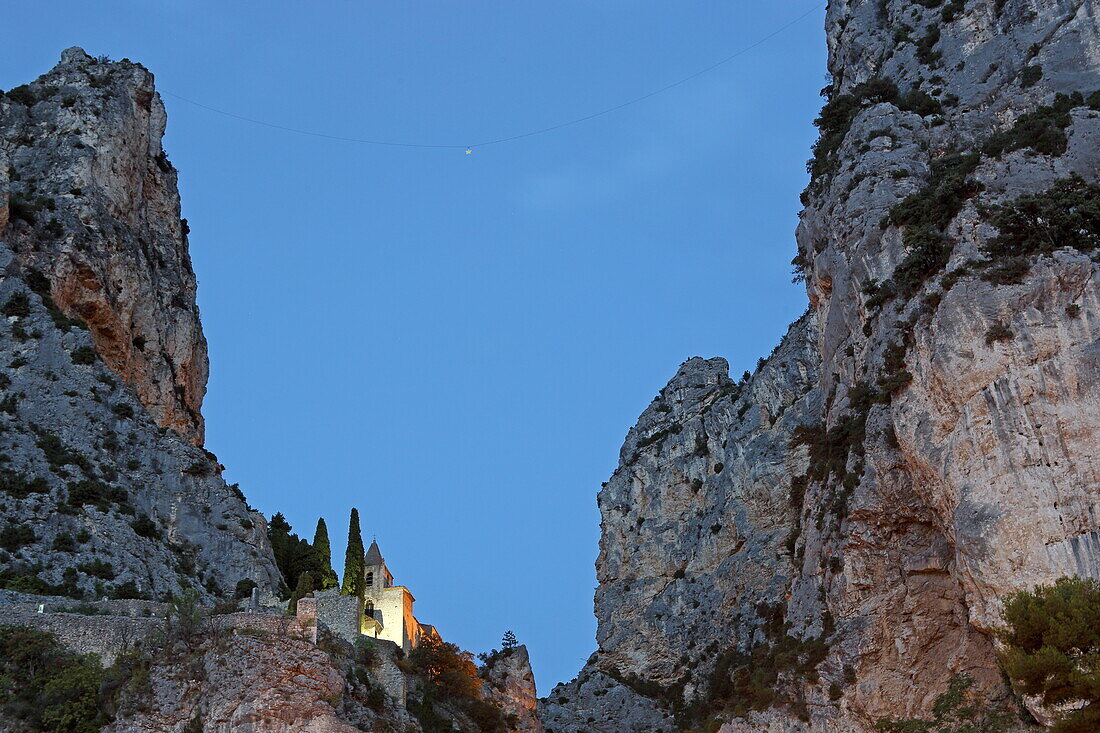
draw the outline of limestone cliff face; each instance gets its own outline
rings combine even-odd
[[[53,299],[67,315],[79,317],[89,325],[96,348],[106,364],[130,385],[159,425],[171,428],[195,445],[203,444],[202,404],[208,373],[207,350],[195,301],[196,281],[188,255],[186,222],[181,221],[175,171],[160,144],[167,118],[151,74],[137,63],[97,61],[75,47],[64,52],[60,64],[32,83],[11,91],[0,102],[0,234],[13,247],[21,264],[34,266],[49,278]]]
[[[831,85],[798,233],[798,268],[805,274],[811,311],[730,403],[750,428],[726,411],[702,410],[724,376],[721,364],[689,360],[628,436],[619,468],[600,494],[603,528],[596,600],[599,649],[576,681],[554,691],[542,705],[547,731],[658,730],[662,714],[708,697],[717,653],[752,651],[780,668],[772,700],[761,694],[727,730],[869,730],[880,717],[925,716],[953,673],[969,672],[991,705],[1008,700],[989,633],[1008,593],[1068,574],[1100,576],[1100,496],[1095,458],[1100,439],[1100,278],[1095,221],[1057,230],[1049,210],[1078,217],[1080,207],[1054,204],[1059,185],[1095,202],[1100,169],[1100,60],[1100,5],[1090,0],[968,0],[964,2],[832,0],[826,13]],[[616,729],[610,710],[626,694],[640,694],[651,717]],[[800,642],[798,665],[769,654],[787,634]],[[1044,240],[1041,247],[1022,245],[1023,232]],[[997,205],[1022,214],[1013,221],[998,216]],[[673,695],[658,693],[651,683],[677,686]],[[702,426],[710,455],[695,446]],[[654,441],[663,414],[667,431]]]
[[[599,648],[574,682],[556,687],[539,709],[548,733],[563,733],[679,730],[666,699],[653,699],[655,685],[679,697],[705,694],[705,680],[714,660],[736,637],[751,641],[769,612],[766,606],[784,598],[795,574],[787,544],[797,510],[791,503],[792,479],[806,472],[806,457],[787,448],[793,430],[821,413],[815,319],[809,313],[792,326],[785,339],[754,375],[734,382],[724,359],[688,359],[642,415],[621,449],[619,467],[599,493],[598,502],[603,517],[596,597]]]
[[[0,552],[0,586],[18,591],[74,597],[157,597],[194,586],[205,599],[232,591],[238,581],[249,579],[268,589],[280,583],[263,520],[221,476],[216,458],[201,448],[202,423],[198,411],[206,376],[205,346],[194,305],[194,281],[181,228],[174,174],[159,148],[165,119],[149,73],[133,63],[97,63],[78,50],[68,50],[59,66],[31,85],[8,91],[0,100],[0,202],[7,217],[0,228],[0,507],[5,523]]]

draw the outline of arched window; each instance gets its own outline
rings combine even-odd
[[[373,572],[367,572],[365,581],[366,587],[371,588],[373,587]]]

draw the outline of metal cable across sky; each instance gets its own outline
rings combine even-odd
[[[200,108],[229,118],[291,133],[344,142],[392,147],[435,149],[461,149],[471,153],[473,149],[510,142],[547,133],[582,123],[623,109],[646,100],[682,85],[717,68],[766,43],[819,10],[826,4],[821,1],[804,13],[753,43],[718,61],[685,77],[642,95],[586,115],[545,127],[503,137],[460,144],[454,143],[422,143],[356,138],[288,127],[223,110],[163,89],[163,94]]]

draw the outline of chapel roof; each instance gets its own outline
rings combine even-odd
[[[378,546],[377,541],[372,541],[372,542],[365,556],[365,565],[369,566],[374,565],[381,565],[385,563]]]

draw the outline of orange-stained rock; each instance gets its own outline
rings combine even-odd
[[[81,318],[90,326],[96,348],[107,365],[134,388],[159,425],[172,428],[195,445],[201,445],[205,434],[201,410],[208,374],[207,349],[195,300],[197,282],[189,259],[186,223],[181,221],[176,172],[160,144],[167,118],[151,73],[137,63],[96,61],[78,48],[63,53],[61,63],[29,87],[40,100],[31,106],[7,102],[0,120],[0,136],[11,145],[0,165],[0,228],[24,264],[36,267],[50,279],[52,296],[64,313]],[[20,183],[18,196],[39,208],[32,222],[9,222],[6,167],[16,172]]]

